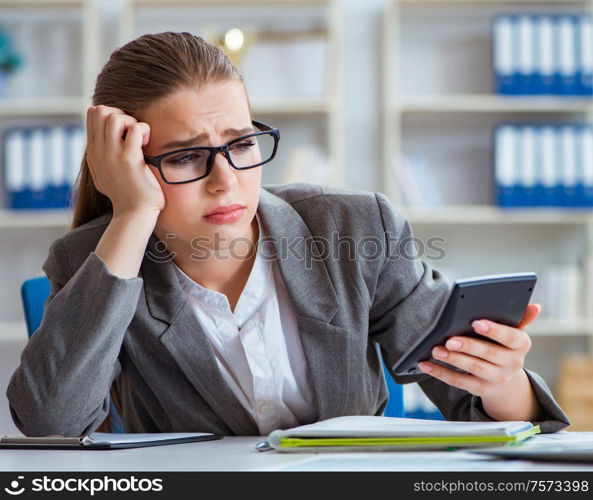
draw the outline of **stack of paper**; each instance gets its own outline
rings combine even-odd
[[[288,452],[311,451],[386,451],[409,450],[437,450],[457,448],[479,447],[521,442],[530,436],[540,432],[539,426],[534,426],[529,422],[514,421],[502,422],[461,422],[370,416],[345,416],[284,430],[276,430],[268,436],[268,444],[276,450]]]

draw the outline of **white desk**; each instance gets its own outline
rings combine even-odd
[[[0,450],[0,471],[245,471],[334,470],[385,471],[507,471],[593,471],[593,465],[536,463],[520,461],[500,461],[465,452],[408,452],[362,453],[299,453],[257,452],[253,446],[262,439],[255,437],[226,437],[222,440],[132,449],[84,451],[74,450]]]

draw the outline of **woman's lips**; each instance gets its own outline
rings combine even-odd
[[[210,215],[203,216],[203,219],[207,222],[214,224],[220,225],[235,222],[243,216],[246,211],[246,207],[239,207],[237,208],[225,213],[217,213]]]

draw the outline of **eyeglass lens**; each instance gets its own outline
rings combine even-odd
[[[194,150],[177,153],[162,159],[161,168],[164,176],[168,182],[181,182],[196,179],[206,174],[209,155],[209,150]],[[230,144],[228,150],[233,166],[237,168],[247,168],[269,160],[272,156],[275,142],[272,134],[264,134],[245,138]]]

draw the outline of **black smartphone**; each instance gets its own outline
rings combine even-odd
[[[509,326],[516,327],[521,320],[529,303],[537,278],[535,272],[524,273],[502,274],[463,279],[455,281],[448,298],[435,321],[424,335],[419,338],[393,367],[395,375],[406,375],[423,373],[416,365],[422,361],[429,361],[462,371],[440,360],[433,359],[431,353],[433,348],[444,344],[450,337],[462,335],[494,341],[473,331],[471,324],[476,319],[486,319]]]

